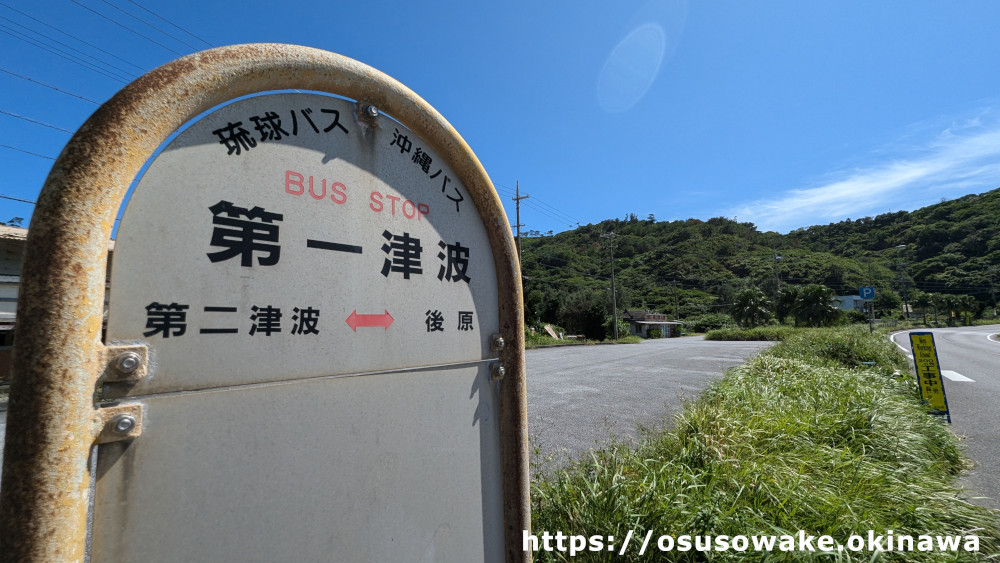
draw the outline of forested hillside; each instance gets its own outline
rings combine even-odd
[[[729,314],[740,291],[757,288],[775,304],[784,292],[812,284],[825,285],[838,295],[856,295],[860,286],[876,286],[879,296],[875,308],[880,316],[900,314],[903,297],[912,305],[914,313],[994,315],[994,281],[1000,270],[1000,188],[986,193],[943,202],[912,212],[899,212],[799,229],[786,235],[758,231],[753,223],[742,223],[723,218],[662,222],[630,215],[624,219],[608,220],[551,236],[523,236],[521,243],[527,320],[558,323],[569,330],[594,335],[611,314],[611,284],[613,252],[617,308],[639,308],[662,312],[690,323],[707,320],[707,315]]]

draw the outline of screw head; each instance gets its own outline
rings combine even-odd
[[[373,118],[378,116],[379,115],[379,111],[377,107],[373,105],[369,105],[365,108],[365,112],[369,117]]]
[[[127,435],[136,425],[136,420],[133,416],[126,414],[121,414],[112,418],[110,424],[113,432],[120,435]]]
[[[123,374],[131,374],[138,370],[142,362],[141,357],[136,352],[127,352],[117,357],[115,364],[116,370]]]
[[[504,378],[505,374],[505,368],[498,364],[493,364],[491,367],[491,378],[496,381],[496,380],[500,380]]]

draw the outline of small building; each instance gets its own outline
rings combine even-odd
[[[28,230],[20,227],[0,225],[0,384],[9,381],[13,338],[13,330],[17,320],[15,319],[25,244]],[[110,279],[110,263],[114,248],[114,241],[108,241],[108,279]],[[108,300],[110,287],[108,284],[105,294],[105,307]]]
[[[856,311],[865,312],[866,310],[863,299],[858,295],[849,295],[845,296],[836,296],[838,309],[845,311]]]
[[[650,331],[655,330],[660,330],[660,337],[680,337],[682,323],[678,321],[670,321],[665,314],[647,311],[633,310],[624,310],[622,318],[629,323],[629,330],[631,335],[638,336],[644,338],[650,338]]]

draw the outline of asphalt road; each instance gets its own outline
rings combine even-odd
[[[1000,410],[996,406],[1000,399],[1000,343],[988,337],[1000,333],[1000,325],[932,329],[944,382],[945,391],[952,419],[952,430],[961,438],[967,454],[977,465],[963,476],[961,482],[978,503],[994,509],[1000,509],[1000,443],[997,438],[1000,427]],[[910,355],[907,331],[893,334],[893,340]]]
[[[527,377],[528,430],[532,448],[533,470],[549,470],[586,454],[591,449],[606,446],[614,439],[636,440],[638,426],[653,429],[672,424],[672,415],[680,411],[684,401],[695,397],[713,381],[721,377],[726,368],[738,365],[772,344],[764,342],[727,342],[705,341],[700,336],[643,341],[639,344],[559,347],[526,351]]]

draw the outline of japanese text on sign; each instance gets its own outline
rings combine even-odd
[[[948,414],[950,421],[950,416],[940,368],[932,333],[927,332],[923,333],[913,333],[909,334],[915,367],[922,397],[931,407],[940,412]]]
[[[489,352],[489,334],[497,331],[495,267],[484,223],[451,166],[424,140],[387,116],[361,121],[354,102],[318,94],[284,93],[238,100],[197,121],[172,140],[149,167],[127,207],[118,236],[131,242],[116,250],[116,262],[148,265],[115,269],[107,332],[110,339],[148,341],[155,349],[161,374],[122,392],[136,394],[265,381],[278,371],[289,379],[471,361]],[[200,355],[241,364],[239,370],[207,369],[193,360]],[[184,199],[169,195],[180,181],[188,185]],[[197,164],[198,174],[179,173]]]

